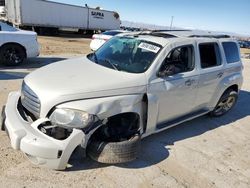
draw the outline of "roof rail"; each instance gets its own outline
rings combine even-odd
[[[150,35],[158,37],[169,38],[175,38],[178,36],[171,34],[167,33],[153,32],[151,33],[150,34]]]
[[[191,35],[187,37],[196,37],[209,38],[218,38],[216,39],[225,38],[231,38],[231,36],[229,35],[223,35],[217,34],[219,35]]]
[[[193,30],[183,29],[179,29],[175,30],[152,30],[152,32],[174,32],[179,31],[177,32],[182,31],[191,31]]]
[[[169,38],[176,38],[181,37],[192,38],[196,37],[205,38],[214,38],[218,39],[225,38],[231,38],[231,36],[230,35],[222,34],[218,34],[209,32],[201,31],[203,32],[191,30],[146,30],[132,35],[135,35],[133,36],[145,35],[149,35],[158,37]]]
[[[149,30],[144,30],[146,31],[142,31],[140,32],[135,34],[135,36],[144,35],[149,35],[158,37],[169,38],[174,38],[178,36],[168,33],[162,33],[157,30],[158,31],[153,30],[155,31]]]

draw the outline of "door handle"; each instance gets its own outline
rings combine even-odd
[[[217,77],[220,78],[222,77],[224,73],[222,72],[221,72],[217,74]]]
[[[186,87],[187,86],[191,86],[192,84],[192,80],[190,79],[186,81],[185,82]]]

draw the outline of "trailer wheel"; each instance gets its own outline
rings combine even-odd
[[[26,56],[26,52],[24,48],[18,44],[6,44],[0,48],[0,60],[4,65],[11,66],[16,66],[20,64],[25,60]]]
[[[136,134],[129,139],[124,141],[118,142],[110,142],[94,140],[88,145],[87,152],[88,156],[92,159],[96,161],[101,163],[112,164],[122,163],[129,162],[135,159],[136,159],[137,155],[138,155],[141,138],[138,134]]]

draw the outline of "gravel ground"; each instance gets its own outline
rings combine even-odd
[[[83,54],[91,52],[89,46],[91,39],[87,38],[77,38],[77,35],[63,35],[60,37],[44,37],[39,36],[38,39],[38,41],[40,45],[41,51],[41,55],[63,55],[63,56],[67,55],[69,56]]]
[[[232,111],[223,117],[213,119],[206,116],[187,122],[163,132],[149,137],[143,140],[142,145],[141,154],[137,160],[126,164],[116,165],[105,165],[99,164],[87,158],[79,160],[79,156],[73,156],[70,162],[71,167],[64,171],[55,171],[33,165],[28,160],[20,151],[16,151],[11,148],[9,140],[5,133],[0,131],[0,187],[78,187],[153,187],[246,187],[250,187],[250,88],[250,60],[244,60],[244,71],[245,79],[238,103]],[[42,57],[30,60],[20,67],[12,68],[0,67],[0,109],[5,103],[9,92],[20,88],[23,77],[28,73],[35,69],[50,63],[70,57],[74,57],[89,52],[88,45],[90,44],[88,39],[78,39],[43,37],[38,38],[42,46]]]

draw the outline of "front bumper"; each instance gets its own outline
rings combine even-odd
[[[32,123],[25,121],[19,113],[17,109],[17,104],[20,97],[20,92],[13,92],[9,94],[7,102],[5,109],[5,128],[9,136],[11,142],[11,146],[15,149],[20,150],[25,153],[32,162],[38,165],[46,166],[47,167],[58,170],[62,170],[66,168],[69,159],[72,153],[76,147],[85,143],[85,135],[82,130],[75,129],[67,139],[63,140],[58,140],[48,136],[40,131],[38,128],[38,126],[45,122],[50,121],[46,118],[40,119]]]

